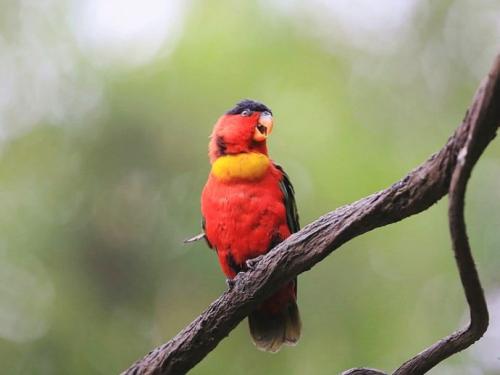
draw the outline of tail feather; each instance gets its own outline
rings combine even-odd
[[[269,312],[264,309],[258,309],[251,313],[248,318],[250,331],[253,340],[258,349],[274,353],[280,350],[283,344],[290,345],[296,345],[300,337],[301,331],[301,322],[298,308],[296,302],[292,300],[288,302],[284,308],[279,313],[273,313]]]
[[[301,321],[299,312],[297,304],[294,302],[288,306],[288,311],[285,317],[285,344],[292,346],[297,344],[301,334]]]

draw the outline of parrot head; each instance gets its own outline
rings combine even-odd
[[[267,155],[267,151],[266,140],[273,128],[273,119],[272,112],[268,107],[261,103],[251,100],[242,100],[233,108],[220,117],[216,123],[210,137],[209,150],[210,161],[213,162],[218,158],[222,156],[253,152],[260,153]]]

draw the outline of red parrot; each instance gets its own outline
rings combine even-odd
[[[294,194],[294,190],[286,173],[268,157],[266,140],[273,128],[273,113],[266,105],[250,100],[243,100],[219,118],[214,127],[209,144],[209,155],[211,170],[201,197],[202,224],[204,233],[198,237],[204,237],[211,248],[215,249],[221,267],[229,281],[238,273],[248,270],[246,261],[266,253],[293,233],[299,230],[299,223]],[[250,332],[255,345],[260,349],[271,352],[277,352],[283,344],[295,345],[299,339],[301,331],[301,324],[299,312],[296,302],[297,296],[297,280],[295,279],[284,286],[259,306],[248,317]]]

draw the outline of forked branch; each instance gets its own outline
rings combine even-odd
[[[279,287],[299,274],[308,270],[346,242],[353,238],[376,228],[393,223],[425,210],[449,192],[450,196],[449,218],[454,251],[471,314],[471,324],[465,329],[457,332],[433,345],[402,365],[394,374],[421,374],[451,355],[469,346],[483,335],[488,323],[486,304],[467,240],[463,210],[465,188],[473,167],[488,144],[495,136],[500,120],[500,56],[497,56],[490,72],[477,91],[470,108],[464,120],[441,150],[401,180],[386,189],[351,204],[339,208],[321,217],[277,246],[256,263],[252,270],[237,276],[233,287],[218,298],[199,316],[170,341],[155,349],[122,373],[122,375],[160,375],[185,373],[200,361],[261,302]],[[347,370],[346,374],[383,374],[380,370],[360,369]]]
[[[496,85],[484,85],[480,88],[476,99],[465,118],[465,122],[470,129],[466,143],[459,152],[450,185],[449,194],[449,225],[453,249],[460,277],[470,312],[470,321],[468,326],[447,336],[406,362],[394,372],[395,375],[412,374],[422,374],[450,356],[468,347],[481,338],[488,326],[488,310],[476,267],[472,255],[467,235],[464,213],[464,207],[466,187],[473,168],[490,139],[481,135],[480,124],[490,121],[498,126],[500,115],[500,101],[492,102],[492,106],[487,107],[483,105],[482,100],[492,95],[492,90],[499,90],[498,80]]]

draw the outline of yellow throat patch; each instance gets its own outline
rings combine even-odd
[[[259,153],[241,153],[239,154],[222,156],[215,160],[215,161],[212,165],[211,173],[220,180],[225,181],[230,181],[235,179],[248,180],[257,180],[264,176],[270,164],[270,160],[266,155]]]

